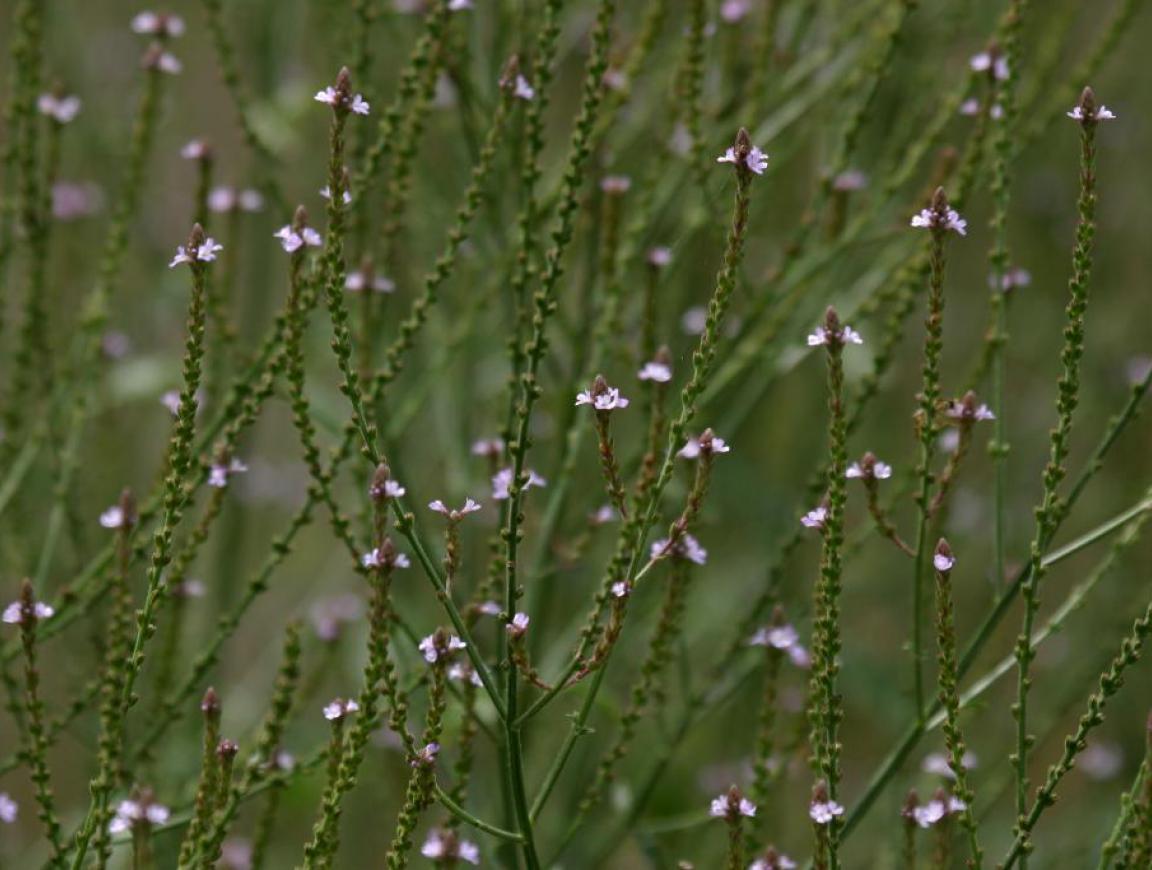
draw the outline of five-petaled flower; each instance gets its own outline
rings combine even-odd
[[[326,719],[330,721],[338,721],[359,710],[359,705],[355,700],[336,698],[324,706],[323,710],[323,714]]]
[[[481,505],[471,498],[466,498],[464,505],[458,509],[449,509],[442,500],[435,500],[429,503],[429,508],[449,518],[450,522],[457,522],[468,514],[481,510]]]

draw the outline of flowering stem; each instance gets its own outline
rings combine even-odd
[[[967,749],[959,722],[960,701],[951,576],[952,572],[951,552],[943,538],[936,550],[938,559],[944,559],[936,566],[937,632],[939,670],[939,701],[945,712],[944,734],[949,756],[949,764],[955,779],[955,794],[964,804],[961,814],[961,821],[968,835],[970,858],[969,866],[978,869],[982,866],[982,855],[973,808],[974,794],[968,782],[968,772],[963,760]]]
[[[1088,299],[1088,284],[1092,267],[1092,252],[1095,229],[1095,165],[1096,103],[1090,88],[1085,90],[1079,105],[1086,118],[1081,124],[1081,155],[1080,192],[1078,202],[1079,220],[1076,233],[1064,345],[1061,352],[1062,372],[1058,383],[1057,424],[1051,434],[1050,455],[1043,474],[1043,495],[1036,513],[1036,530],[1030,550],[1029,572],[1021,587],[1024,609],[1022,627],[1016,646],[1018,669],[1017,701],[1013,710],[1017,723],[1014,762],[1016,778],[1017,841],[1022,848],[1021,863],[1025,867],[1030,846],[1027,810],[1028,790],[1028,758],[1033,739],[1028,732],[1028,701],[1030,664],[1035,655],[1032,645],[1033,625],[1039,605],[1038,587],[1045,570],[1043,560],[1045,544],[1052,537],[1059,522],[1070,506],[1058,497],[1058,489],[1065,476],[1074,411],[1079,401],[1080,367],[1084,349],[1084,322]]]
[[[913,603],[913,673],[915,708],[921,724],[925,716],[923,623],[924,619],[923,587],[928,555],[928,538],[930,519],[929,495],[933,480],[932,466],[939,429],[937,421],[937,406],[940,396],[940,360],[942,349],[942,318],[944,305],[945,237],[948,230],[942,224],[930,227],[929,257],[930,265],[928,307],[922,376],[923,380],[916,420],[917,435],[920,447],[920,456],[917,472],[919,486],[916,501],[918,508],[917,531],[914,548]],[[932,205],[933,210],[938,216],[948,207],[942,191],[938,190]]]

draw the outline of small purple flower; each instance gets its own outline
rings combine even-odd
[[[747,645],[771,647],[780,650],[790,649],[798,643],[799,635],[796,629],[791,624],[762,627],[748,640]]]
[[[415,756],[409,763],[413,768],[431,766],[435,761],[440,749],[440,744],[433,742],[428,744],[418,751]]]
[[[169,269],[184,263],[191,265],[214,261],[218,252],[224,247],[209,236],[201,244],[194,248],[184,245],[178,246],[176,254],[169,264]]]
[[[0,619],[7,624],[22,625],[25,621],[26,615],[24,605],[21,601],[15,601],[6,606]],[[32,603],[32,618],[37,621],[47,619],[54,615],[54,608],[43,602],[37,601]]]
[[[81,106],[81,100],[76,96],[57,96],[48,92],[39,96],[37,103],[38,110],[41,114],[51,118],[57,123],[62,125],[71,122],[79,113]]]
[[[616,581],[610,588],[611,595],[616,598],[621,599],[626,598],[631,594],[632,588],[630,584],[626,581]]]
[[[323,707],[323,711],[324,717],[330,721],[336,721],[341,720],[350,714],[356,712],[360,709],[358,703],[354,700],[345,700],[340,698],[336,698]]]
[[[718,796],[711,801],[709,813],[711,817],[734,820],[742,816],[751,818],[756,816],[757,809],[756,805],[746,798],[742,796],[737,788],[734,787],[727,792]]]
[[[706,564],[708,553],[691,534],[683,533],[674,544],[667,538],[655,541],[651,547],[650,556],[653,560],[663,558],[670,554],[675,557],[687,560],[700,565]]]
[[[369,115],[370,106],[360,94],[351,95],[343,94],[334,87],[330,86],[314,94],[314,100],[327,104],[335,108],[341,108],[359,115]]]
[[[366,268],[361,270],[349,272],[345,280],[345,289],[351,292],[359,292],[369,289],[377,293],[392,293],[395,289],[394,282],[385,276],[376,274]]]
[[[1113,111],[1109,110],[1106,106],[1102,105],[1092,110],[1087,111],[1078,105],[1066,113],[1068,117],[1081,122],[1089,122],[1093,123],[1105,120],[1113,120],[1117,117]]]
[[[844,324],[838,331],[833,332],[820,325],[807,337],[807,344],[811,347],[827,345],[835,343],[844,344],[863,344],[863,339],[853,328]]]
[[[823,825],[830,824],[834,819],[843,815],[844,811],[844,807],[835,801],[829,799],[824,800],[815,800],[811,802],[809,809],[809,816],[816,824]]]
[[[823,530],[828,516],[828,511],[826,507],[821,505],[808,512],[801,518],[801,522],[805,527],[814,529]]]
[[[326,185],[319,190],[320,197],[328,201],[331,198],[330,185]],[[345,205],[351,204],[352,200],[352,196],[349,190],[344,190],[342,196],[342,200]]]
[[[500,470],[492,479],[493,493],[491,497],[495,500],[507,500],[510,496],[509,488],[512,482],[513,469],[509,467]],[[547,486],[547,481],[530,468],[527,473],[528,478],[524,486],[525,491],[533,486],[542,487]]]
[[[722,438],[713,435],[711,429],[708,429],[697,438],[689,439],[681,450],[676,455],[682,458],[695,459],[702,455],[709,456],[731,452],[730,448]]]
[[[481,510],[481,505],[477,502],[470,498],[467,498],[463,506],[458,509],[450,509],[440,500],[435,500],[429,503],[429,508],[449,518],[453,523],[458,521],[468,514]]]
[[[626,408],[629,404],[629,400],[621,395],[619,389],[607,385],[601,377],[597,377],[590,389],[577,394],[575,406],[589,405],[598,411],[607,411]]]
[[[910,223],[911,227],[920,228],[951,230],[962,236],[966,236],[967,221],[960,217],[956,210],[949,207],[943,212],[930,208],[925,208],[911,218]]]
[[[893,473],[890,465],[878,460],[873,453],[866,453],[859,462],[852,463],[846,470],[845,475],[846,479],[881,480],[889,479]]]
[[[658,246],[650,249],[647,255],[647,262],[652,266],[656,268],[662,268],[666,267],[671,263],[672,253],[670,248],[662,246]]]
[[[514,96],[522,100],[529,101],[535,99],[535,91],[533,87],[523,75],[517,75],[514,84]]]
[[[434,829],[429,832],[421,850],[421,854],[437,863],[443,862],[447,865],[454,865],[459,859],[479,866],[480,860],[478,846],[474,843],[458,838],[455,832],[449,830],[443,831]]]
[[[148,826],[164,824],[168,820],[170,813],[167,807],[154,802],[149,799],[142,800],[124,800],[119,803],[113,817],[108,826],[109,833],[114,834],[123,833],[134,829],[138,826]]]
[[[19,809],[18,803],[5,792],[0,792],[0,820],[7,824],[12,824],[17,820]]]
[[[286,225],[272,235],[276,238],[280,239],[283,250],[289,253],[293,253],[305,246],[320,247],[323,243],[322,237],[316,230],[309,227],[304,227],[298,233],[290,225]]]
[[[177,38],[183,35],[185,28],[184,20],[177,15],[157,13],[145,11],[137,14],[132,20],[130,29],[137,34]]]
[[[438,632],[424,638],[419,642],[418,647],[427,663],[434,663],[441,659],[446,657],[459,650],[466,648],[466,643],[454,635],[445,635]]]
[[[972,70],[978,72],[990,71],[996,80],[1006,80],[1009,76],[1009,67],[1006,58],[997,52],[986,51],[977,54],[970,58],[969,65]]]
[[[211,466],[207,483],[211,486],[217,488],[227,487],[230,476],[248,471],[248,466],[240,460],[233,458],[226,463],[216,462]]]
[[[759,175],[763,174],[769,162],[769,156],[757,147],[752,146],[743,160],[745,166],[753,173]],[[717,158],[717,162],[735,164],[740,163],[735,147],[729,147],[721,157]]]
[[[527,631],[530,621],[530,617],[525,613],[521,612],[517,612],[505,627],[509,637],[515,639],[522,637]]]
[[[103,528],[110,529],[117,529],[124,526],[126,517],[124,512],[120,505],[113,505],[101,513],[99,519],[100,524]]]
[[[472,455],[492,458],[501,456],[504,449],[504,441],[500,438],[491,438],[489,439],[480,439],[474,442],[471,446],[471,451]]]

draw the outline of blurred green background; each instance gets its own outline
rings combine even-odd
[[[724,384],[709,391],[699,417],[733,446],[719,462],[697,535],[711,556],[692,583],[685,640],[674,664],[668,711],[645,723],[610,797],[562,861],[565,867],[719,866],[723,826],[703,817],[709,798],[746,775],[758,716],[758,674],[695,723],[630,834],[603,855],[641,780],[679,722],[683,698],[729,641],[807,505],[804,486],[825,453],[823,369],[803,340],[830,302],[867,340],[847,353],[850,390],[868,373],[887,311],[854,315],[927,240],[906,225],[934,179],[935,147],[889,198],[882,193],[948,95],[957,92],[1006,3],[926,0],[913,12],[864,120],[851,162],[871,183],[848,199],[848,216],[868,218],[852,242],[838,245],[820,229],[785,302],[773,296],[774,337],[757,342],[757,315],[854,105],[897,2],[779,0],[778,50],[762,93],[747,93],[762,1],[732,23],[710,2],[704,78],[703,169],[669,144],[684,108],[672,94],[690,4],[670,1],[660,38],[591,160],[543,380],[530,465],[553,479],[599,288],[596,261],[603,242],[601,176],[625,173],[634,181],[622,204],[632,255],[624,261],[624,321],[604,374],[627,395],[640,389],[634,377],[646,248],[669,244],[674,255],[659,285],[659,335],[673,350],[676,386],[685,382],[694,341],[681,318],[710,297],[730,210],[731,172],[711,164],[743,124],[773,160],[755,184],[747,256],[732,314],[736,335],[718,356]],[[1051,1],[1029,4],[1022,33],[1020,148],[1012,164],[1011,257],[1033,280],[1011,295],[1004,418],[1010,440],[1007,541],[1013,565],[1026,559],[1053,413],[1077,193],[1078,126],[1063,116],[1085,83],[1072,77],[1116,13],[1137,7],[1089,83],[1119,118],[1098,131],[1099,223],[1084,375],[1070,468],[1078,470],[1152,353],[1149,316],[1152,110],[1141,52],[1152,36],[1152,17],[1138,3]],[[178,385],[188,278],[164,266],[191,223],[196,168],[178,152],[193,137],[213,143],[218,183],[249,187],[271,170],[291,203],[301,202],[321,221],[328,116],[311,98],[349,58],[352,3],[237,0],[224,8],[255,127],[277,156],[276,166],[258,166],[241,139],[198,3],[172,3],[189,28],[173,46],[185,69],[167,84],[162,119],[110,324],[124,345],[108,360],[69,504],[82,520],[58,555],[51,587],[58,590],[105,541],[96,518],[126,484],[144,493],[156,478],[170,420],[158,397]],[[486,510],[464,524],[466,591],[482,577],[496,518],[485,462],[468,455],[471,442],[499,431],[507,403],[508,276],[516,246],[519,132],[503,145],[469,248],[384,409],[389,458],[415,504],[477,496]],[[68,347],[116,196],[141,77],[142,40],[128,29],[136,3],[46,3],[46,76],[83,100],[81,115],[64,130],[61,181],[88,186],[94,210],[54,229],[48,300],[54,346]],[[452,18],[453,50],[414,163],[413,195],[378,341],[388,342],[440,246],[487,122],[504,57],[531,48],[541,4],[481,0]],[[860,489],[851,489],[844,600],[844,802],[848,807],[910,719],[910,571],[902,555],[870,532]],[[263,557],[308,485],[285,402],[273,400],[240,454],[250,467],[193,572],[208,594],[191,602],[183,649],[190,658]],[[211,680],[224,697],[225,733],[243,738],[263,712],[285,622],[336,596],[363,592],[320,512],[232,640]],[[1124,630],[1148,602],[1149,545],[1138,542],[1057,635],[1043,645],[1035,667],[1035,781],[1054,758]],[[1149,671],[1139,664],[1037,832],[1037,867],[1091,864],[1143,754]],[[546,677],[562,666],[611,548],[608,532],[574,565],[561,556],[603,498],[591,435],[585,439],[558,541],[532,538],[549,491],[530,495],[526,551],[545,553],[543,576],[525,576],[530,606],[548,584],[551,608],[533,613],[535,657]],[[963,210],[971,231],[949,245],[944,392],[959,394],[978,355],[988,316],[989,160]],[[999,586],[991,575],[992,478],[983,438],[979,431],[944,526],[956,552],[957,625],[963,642],[990,607]],[[237,260],[229,308],[246,346],[253,346],[286,294],[286,259],[270,234],[290,217],[271,206],[209,227]],[[965,714],[986,851],[995,859],[1011,840],[1012,675]],[[539,827],[542,843],[557,842],[625,703],[660,596],[654,588],[639,591],[603,704]],[[916,464],[912,414],[919,382],[922,298],[879,394],[850,443],[853,458],[870,449],[895,467],[894,493]],[[405,762],[385,735],[371,750],[344,816],[340,867],[379,865],[403,794]],[[288,748],[303,757],[324,741],[323,701],[358,691],[365,625],[358,620],[333,644],[309,635],[305,661],[312,695],[291,726]],[[1060,534],[1065,543],[1138,502],[1152,481],[1147,420],[1128,428]],[[565,3],[542,189],[556,188],[576,110],[594,3]],[[844,847],[846,867],[897,865],[900,803],[909,786],[929,794],[938,780],[918,767],[943,741],[932,732]],[[371,33],[372,79],[355,83],[374,110],[352,133],[369,141],[422,21],[382,0]],[[1,521],[5,590],[36,566],[54,469],[46,455]],[[797,858],[807,855],[809,773],[795,750],[756,829]],[[88,621],[44,649],[48,705],[59,710],[91,674],[101,622]],[[67,825],[85,808],[97,723],[88,713],[62,733],[51,760]],[[331,443],[347,416],[321,315],[309,333],[309,389],[323,437]],[[183,805],[199,762],[193,714],[167,738],[149,780],[166,803]],[[324,783],[313,774],[287,789],[269,867],[297,863]],[[0,863],[34,867],[44,857],[25,771],[15,770],[0,785],[22,803],[19,824],[0,827]],[[809,538],[783,566],[782,604],[806,637],[819,540]],[[564,698],[532,725],[527,737],[530,785],[544,774],[578,701]],[[1107,540],[1060,564],[1044,581],[1042,620],[1106,554]],[[431,591],[414,568],[395,587],[399,610],[423,634],[443,620]],[[480,816],[500,818],[497,758],[483,742],[471,799]],[[625,58],[649,4],[625,2],[614,20],[614,58]],[[23,273],[19,255],[9,269],[3,358],[7,368]],[[786,668],[783,734],[798,733],[803,674]],[[980,675],[1009,651],[1020,621],[1014,611],[973,672]],[[618,414],[617,445],[630,460],[640,448],[642,423]],[[339,485],[345,509],[358,516],[364,504],[357,476],[344,474]],[[956,114],[941,143],[964,149],[975,120]],[[396,655],[407,673],[418,673],[418,653],[401,638]],[[913,527],[913,503],[905,496],[893,513],[902,530]],[[174,862],[174,837],[159,835],[161,866]],[[685,492],[686,476],[670,489],[669,517]],[[435,516],[416,511],[427,536],[440,534]],[[732,347],[744,348],[749,365],[729,369]],[[11,38],[5,7],[0,42]]]

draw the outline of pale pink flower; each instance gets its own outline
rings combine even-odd
[[[207,482],[210,487],[221,488],[227,487],[230,476],[248,471],[247,465],[238,459],[233,458],[227,463],[215,462],[210,468]]]
[[[740,795],[739,791],[734,788],[728,792],[720,795],[711,801],[709,813],[713,818],[734,819],[740,816],[749,817],[755,817],[757,810],[756,805],[746,798]]]
[[[123,509],[118,505],[113,505],[101,513],[99,519],[100,524],[103,528],[110,529],[117,529],[125,526],[125,515]]]
[[[224,247],[209,236],[201,244],[194,249],[184,245],[178,246],[176,254],[169,264],[169,269],[184,263],[191,265],[214,261],[218,252]]]
[[[515,97],[529,102],[535,98],[535,90],[526,78],[522,75],[517,75],[515,81],[513,93]]]
[[[356,712],[360,709],[358,703],[354,700],[345,700],[340,698],[336,698],[323,707],[323,711],[324,717],[330,721],[335,721],[340,720],[352,713]]]
[[[73,95],[67,96],[58,96],[48,93],[39,95],[37,106],[40,113],[51,118],[58,124],[66,124],[74,120],[81,108],[81,101],[79,97]]]
[[[808,512],[801,518],[801,522],[805,527],[823,530],[828,516],[828,509],[824,506],[820,506]]]
[[[280,239],[283,250],[289,253],[293,253],[305,246],[318,247],[323,243],[321,235],[314,229],[307,227],[302,228],[298,233],[290,225],[286,225],[272,235],[276,238]]]
[[[943,215],[931,208],[924,208],[910,219],[910,225],[916,228],[941,229],[954,231],[962,236],[966,236],[967,222],[958,213],[955,209],[947,208]]]
[[[807,338],[807,344],[811,347],[826,345],[835,343],[844,344],[864,344],[861,335],[850,326],[844,324],[837,333],[831,332],[823,326],[818,326]]]
[[[1104,120],[1112,120],[1117,118],[1116,114],[1104,105],[1099,106],[1090,114],[1086,114],[1082,107],[1078,105],[1066,113],[1068,117],[1081,122],[1087,121],[1092,122],[1098,122]]]
[[[816,824],[825,825],[830,824],[834,819],[843,815],[844,811],[844,807],[835,801],[830,800],[815,800],[810,804],[809,811],[809,816]]]
[[[759,175],[763,174],[768,164],[769,156],[753,145],[744,159],[745,166],[753,173]],[[737,164],[739,161],[734,147],[729,147],[721,157],[717,158],[717,162]]]
[[[0,820],[7,824],[11,824],[15,822],[18,816],[19,808],[18,803],[10,797],[8,793],[4,792],[0,792]]]
[[[352,96],[342,96],[338,90],[331,85],[315,94],[314,100],[327,104],[334,108],[342,108],[355,114],[364,115],[369,114],[370,106],[359,93]]]
[[[595,394],[590,390],[579,392],[576,398],[575,405],[589,405],[598,411],[607,411],[626,408],[629,404],[629,400],[621,395],[618,388],[606,386],[604,390]]]
[[[453,522],[457,522],[468,514],[481,510],[481,505],[477,502],[470,498],[467,498],[463,506],[458,509],[450,509],[440,500],[435,500],[429,503],[429,508],[447,517]]]
[[[724,454],[730,452],[730,448],[722,438],[711,434],[711,430],[708,430],[698,438],[690,438],[677,454],[680,458],[695,459],[703,455]]]
[[[6,606],[0,619],[3,623],[20,625],[24,623],[25,619],[24,607],[21,601],[15,601]],[[32,603],[32,614],[35,620],[43,620],[54,616],[54,608],[44,602],[36,601]]]
[[[668,266],[672,258],[672,253],[670,248],[662,246],[652,247],[648,252],[647,257],[648,263],[654,267],[661,268]]]
[[[703,565],[707,562],[708,553],[691,534],[684,533],[673,545],[672,540],[667,538],[658,540],[651,545],[650,556],[653,560],[663,558],[669,555]]]
[[[509,467],[500,470],[492,479],[493,493],[491,497],[495,500],[507,500],[510,496],[510,486],[512,482],[513,469]],[[527,472],[528,478],[522,489],[526,490],[534,486],[543,487],[547,485],[547,481],[530,468]]]
[[[522,637],[527,631],[530,621],[530,617],[525,613],[521,612],[517,612],[505,627],[509,637],[514,638]]]
[[[177,15],[156,13],[149,11],[145,11],[138,14],[132,19],[131,28],[134,33],[177,38],[183,35],[185,28],[184,20]]]
[[[973,71],[982,72],[991,70],[993,77],[999,80],[1006,80],[1009,76],[1009,70],[1007,59],[1001,54],[985,51],[971,57],[969,63],[970,67]]]

